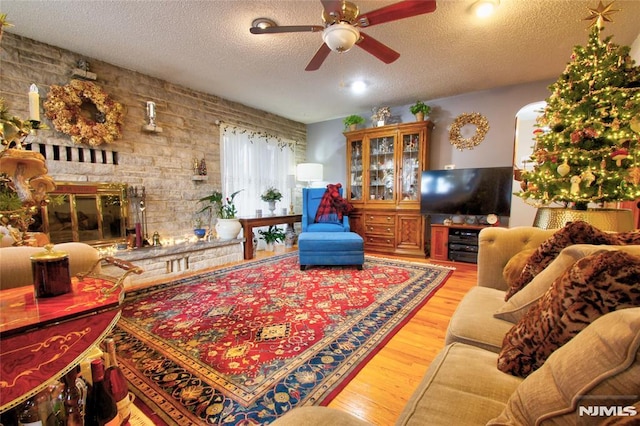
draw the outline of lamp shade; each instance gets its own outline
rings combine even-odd
[[[292,174],[291,175],[287,175],[287,182],[286,184],[289,189],[297,187],[296,186],[296,176]]]
[[[302,181],[310,182],[317,181],[321,181],[323,178],[323,165],[319,163],[301,163],[297,165],[296,172],[297,180]]]
[[[332,51],[340,53],[350,50],[360,37],[359,31],[351,25],[346,23],[340,22],[327,27],[323,32],[323,40]]]

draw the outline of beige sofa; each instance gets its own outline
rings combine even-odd
[[[396,425],[457,425],[512,424],[597,424],[607,417],[592,417],[593,411],[581,411],[577,407],[581,395],[593,405],[589,410],[596,410],[603,405],[619,407],[623,416],[640,412],[640,308],[621,309],[602,316],[553,353],[542,367],[524,379],[497,370],[497,361],[503,338],[515,323],[494,317],[495,312],[502,310],[507,318],[514,313],[506,311],[504,298],[507,285],[503,277],[503,270],[512,257],[523,250],[534,249],[555,232],[531,227],[515,228],[485,228],[479,235],[478,284],[462,300],[451,319],[446,338],[446,345],[433,362],[397,420]],[[368,424],[347,413],[325,407],[298,407],[272,424],[279,426],[288,425],[364,425]],[[573,253],[564,254],[566,248],[554,262],[565,263],[559,266],[552,263],[544,272],[548,280],[573,258],[578,257],[574,246]],[[582,254],[597,248],[583,246]],[[628,246],[633,250],[640,255],[640,246]],[[640,421],[640,413],[634,419]]]
[[[5,289],[14,288],[33,284],[31,256],[45,251],[44,247],[16,246],[4,247],[0,249],[0,288]],[[98,250],[88,244],[76,242],[54,244],[54,251],[67,253],[69,256],[69,264],[70,274],[73,276],[79,273],[87,272],[100,258]],[[101,267],[99,264],[94,272],[101,273]]]
[[[111,257],[101,258],[99,251],[91,245],[79,242],[69,242],[54,244],[53,251],[66,253],[69,258],[69,268],[71,276],[88,273],[110,279],[117,284],[122,284],[126,287],[130,286],[128,275],[132,273],[141,274],[143,270],[127,261]],[[45,252],[45,248],[41,247],[19,246],[0,247],[0,288],[1,290],[33,285],[32,265],[31,258],[34,254]]]

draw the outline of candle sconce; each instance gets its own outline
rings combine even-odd
[[[76,67],[72,71],[72,76],[74,77],[81,78],[87,80],[95,81],[97,78],[97,74],[90,71],[89,66],[89,62],[84,59],[79,59],[76,63]]]
[[[147,101],[146,106],[146,116],[149,122],[143,126],[142,130],[146,132],[156,133],[160,133],[164,130],[162,128],[157,126],[155,121],[156,117],[156,107],[155,102]]]
[[[28,95],[29,113],[29,121],[33,129],[38,129],[40,126],[40,101],[39,92],[38,88],[36,84],[31,84]]]
[[[135,244],[129,244],[138,248],[149,245],[148,238],[146,218],[146,193],[145,188],[143,185],[139,191],[138,187],[128,187],[127,197],[135,215],[134,223],[135,225]]]

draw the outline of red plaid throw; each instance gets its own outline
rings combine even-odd
[[[315,216],[315,222],[341,222],[344,215],[348,215],[353,209],[353,206],[340,195],[339,190],[341,187],[341,183],[336,184],[328,184]]]

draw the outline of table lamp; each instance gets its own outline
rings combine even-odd
[[[296,176],[298,181],[307,182],[307,187],[310,187],[311,183],[317,181],[322,181],[323,177],[323,165],[319,163],[301,163],[297,165],[296,172]]]
[[[294,192],[296,185],[296,176],[292,174],[287,176],[287,188],[289,188],[290,192],[290,200],[289,213],[290,215],[294,214]]]

